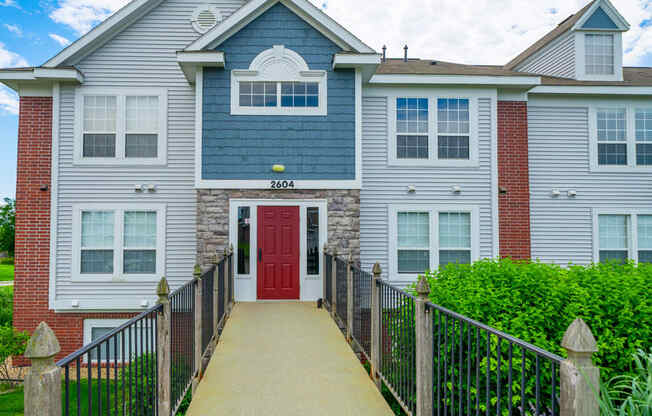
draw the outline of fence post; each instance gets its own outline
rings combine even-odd
[[[416,286],[417,297],[415,303],[415,327],[416,349],[416,416],[432,415],[433,413],[433,327],[432,318],[427,309],[426,304],[430,290],[429,285],[425,276],[420,276],[419,280]]]
[[[325,242],[323,249],[322,275],[323,291],[323,297],[322,304],[324,308],[325,310],[326,308],[326,304],[327,284],[326,273],[327,269],[326,264],[328,251],[328,247],[326,243]]]
[[[213,258],[213,262],[214,266],[213,271],[213,295],[212,293],[213,299],[214,323],[214,332],[216,335],[215,340],[217,340],[217,337],[219,325],[219,318],[218,314],[219,302],[219,270],[220,256],[216,253]]]
[[[41,322],[37,327],[28,342],[24,353],[25,357],[31,359],[32,365],[24,380],[24,416],[58,416],[62,415],[61,390],[61,368],[57,367],[54,362],[55,355],[60,352],[60,345],[54,333],[45,322]]]
[[[561,345],[567,352],[567,359],[560,364],[560,416],[599,416],[599,403],[598,399],[600,390],[599,379],[599,368],[593,364],[592,355],[598,351],[596,341],[588,325],[580,318],[576,318],[567,329],[563,337]]]
[[[350,344],[352,342],[353,320],[354,307],[353,298],[353,259],[352,250],[350,250],[349,255],[347,261],[347,311],[346,334],[346,339]]]
[[[337,251],[337,247],[334,247],[332,251],[331,283],[332,290],[331,295],[332,298],[331,303],[331,314],[334,319],[336,317],[337,307],[337,257],[338,253]],[[335,320],[336,324],[337,322],[336,318]]]
[[[228,259],[229,271],[228,278],[230,282],[230,286],[231,288],[230,292],[229,299],[230,304],[229,309],[231,311],[234,305],[235,287],[234,288],[235,278],[235,266],[233,260],[234,256],[233,255],[234,251],[233,244],[229,244],[229,255]]]
[[[230,272],[230,264],[228,263],[229,249],[228,247],[225,247],[223,253],[224,258],[226,262],[224,265],[224,294],[222,295],[224,298],[224,307],[225,323],[227,318],[229,315],[229,285],[231,284],[229,276]]]
[[[158,360],[157,364],[158,368],[157,390],[158,394],[158,415],[169,415],[171,410],[171,376],[170,372],[171,354],[171,307],[169,299],[170,290],[166,278],[163,276],[159,282],[156,290],[158,298],[158,303],[162,305],[157,317],[157,346],[156,348]]]
[[[194,271],[194,283],[195,297],[194,301],[195,305],[194,328],[194,353],[195,377],[192,384],[192,394],[194,394],[201,377],[202,365],[202,294],[201,273],[201,269],[199,265],[196,265]]]
[[[374,265],[372,270],[373,276],[371,284],[371,376],[378,389],[381,390],[381,381],[378,374],[380,361],[380,323],[380,293],[378,283],[381,278],[381,267],[377,261]]]

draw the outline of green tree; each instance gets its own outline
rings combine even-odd
[[[13,254],[15,245],[15,216],[16,218],[15,199],[5,198],[4,203],[0,208],[0,251],[7,251],[11,254]]]

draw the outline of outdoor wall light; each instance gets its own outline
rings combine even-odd
[[[577,195],[577,191],[575,190],[568,190],[567,194],[569,198],[570,197],[576,197]]]
[[[78,308],[79,306],[79,302],[78,300],[74,300],[71,302],[71,306],[74,308]]]
[[[460,186],[459,185],[455,185],[451,187],[451,192],[459,194],[462,191]]]
[[[559,189],[553,189],[551,193],[552,196],[554,197],[558,197],[562,194],[561,193]]]
[[[285,171],[285,166],[281,164],[274,164],[272,168],[273,171],[276,172],[280,173]]]
[[[144,308],[148,306],[149,302],[147,299],[143,299],[141,302],[140,306]]]
[[[408,193],[415,193],[416,191],[416,187],[413,185],[408,185],[407,190]]]

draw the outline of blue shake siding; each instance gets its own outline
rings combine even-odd
[[[280,3],[268,10],[240,31],[215,49],[226,52],[226,68],[204,68],[203,112],[202,178],[208,180],[294,179],[299,180],[355,180],[355,74],[353,70],[332,70],[332,57],[342,50]],[[247,116],[230,114],[230,70],[235,69],[248,69],[251,62],[259,53],[276,45],[283,45],[301,55],[311,70],[327,70],[328,116]],[[287,169],[282,173],[272,173],[273,164],[283,164]]]

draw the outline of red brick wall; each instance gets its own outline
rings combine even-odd
[[[14,299],[14,325],[17,329],[32,332],[41,321],[45,321],[54,330],[62,349],[59,357],[63,357],[83,345],[83,318],[124,318],[133,316],[133,313],[56,314],[48,308],[50,245],[50,205],[52,116],[52,97],[21,97],[19,113],[17,171],[16,198],[16,233]],[[17,364],[25,364],[23,360],[19,359]]]
[[[528,136],[527,103],[518,101],[498,101],[498,171],[500,192],[499,197],[499,214],[500,256],[516,259],[529,259],[531,255],[529,174],[528,159]]]

